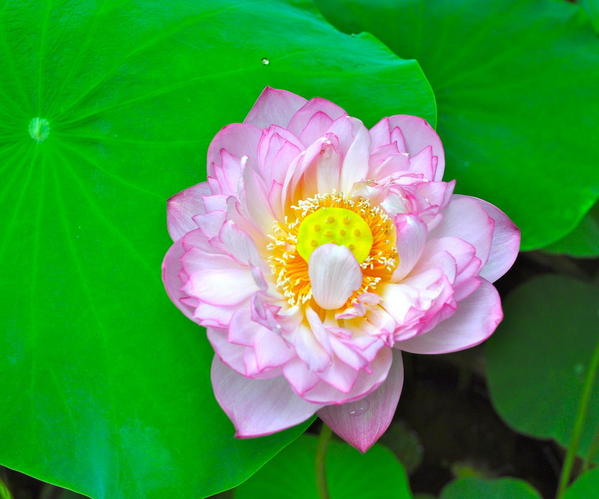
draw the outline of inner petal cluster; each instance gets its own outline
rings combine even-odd
[[[313,299],[309,271],[310,255],[323,244],[331,243],[347,247],[359,263],[362,273],[362,283],[343,306],[350,306],[358,296],[366,292],[375,292],[378,286],[390,278],[399,261],[396,246],[396,234],[393,222],[384,210],[362,197],[352,198],[335,192],[320,194],[301,200],[291,207],[290,212],[282,222],[275,222],[267,248],[269,252],[268,261],[278,290],[292,307],[308,303]]]

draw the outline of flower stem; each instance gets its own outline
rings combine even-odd
[[[317,487],[320,499],[329,499],[329,495],[326,477],[325,462],[326,453],[332,432],[330,428],[323,421],[318,441],[315,459],[315,466]]]
[[[599,365],[599,343],[597,343],[585,379],[581,397],[577,412],[576,419],[571,438],[562,468],[559,484],[556,496],[557,499],[562,499],[564,495],[569,482],[572,469],[577,453],[587,413],[593,386]]]
[[[595,433],[592,442],[587,455],[583,464],[583,472],[590,468],[596,455],[599,450],[599,424],[595,431]]]

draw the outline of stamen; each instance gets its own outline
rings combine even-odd
[[[353,252],[360,265],[363,275],[362,285],[352,296],[344,306],[351,304],[364,292],[374,292],[381,283],[388,281],[400,261],[395,246],[395,226],[384,210],[377,206],[373,206],[364,198],[351,199],[344,197],[342,193],[332,192],[301,200],[291,207],[292,214],[285,217],[283,223],[277,222],[268,236],[270,240],[266,247],[271,254],[268,261],[275,279],[275,284],[290,306],[297,306],[307,303],[312,299],[311,286],[308,270],[309,255],[322,244],[331,242],[344,245]],[[322,233],[323,223],[331,228]]]

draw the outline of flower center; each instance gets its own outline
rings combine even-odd
[[[388,281],[400,261],[396,249],[396,236],[393,222],[382,208],[371,205],[365,198],[347,198],[341,193],[327,193],[304,199],[291,207],[285,219],[274,224],[273,231],[268,237],[272,241],[266,246],[269,253],[268,260],[276,287],[285,298],[290,306],[302,305],[312,300],[312,295],[308,264],[312,252],[322,244],[333,243],[346,246],[353,253],[361,268],[363,276],[362,285],[347,302],[352,303],[360,294],[367,292],[375,292],[381,282]]]
[[[304,260],[308,262],[313,251],[323,244],[332,243],[345,246],[352,252],[358,263],[363,262],[369,254],[373,243],[373,237],[370,228],[364,219],[358,214],[346,208],[332,207],[323,207],[305,217],[299,227],[297,237],[297,251]]]

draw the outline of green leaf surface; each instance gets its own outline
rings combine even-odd
[[[599,34],[599,0],[581,0],[581,4],[586,11],[596,32]]]
[[[473,477],[469,477],[455,480],[448,484],[442,491],[440,499],[541,499],[539,493],[529,484],[522,480],[510,478],[505,478],[490,480]]]
[[[599,314],[599,287],[559,275],[547,275],[534,278],[513,291],[504,302],[505,319],[486,346],[487,378],[493,405],[501,417],[515,430],[539,438],[552,438],[565,447],[569,444],[585,379],[598,338]],[[599,388],[595,381],[595,388],[591,396],[579,452],[582,457],[588,452],[599,417]]]
[[[572,231],[599,196],[599,142],[596,138],[599,101],[596,96],[599,85],[599,40],[578,6],[555,0],[376,0],[315,0],[326,17],[346,32],[371,32],[401,56],[417,58],[435,90],[439,112],[438,127],[447,155],[447,178],[456,178],[458,192],[480,197],[494,203],[508,213],[522,230],[522,248],[526,250],[544,247]]]
[[[401,60],[370,36],[351,37],[340,33],[322,20],[307,1],[104,0],[26,0],[0,2],[0,199],[3,216],[0,246],[2,285],[0,305],[0,378],[2,385],[0,420],[0,464],[97,498],[198,498],[229,488],[244,480],[304,430],[304,425],[270,437],[242,441],[234,439],[232,426],[214,400],[208,374],[213,354],[200,328],[184,318],[167,299],[160,278],[161,259],[169,246],[165,223],[166,198],[205,178],[205,152],[210,139],[223,125],[241,120],[265,85],[331,98],[370,124],[390,111],[418,114],[434,121],[435,107],[431,89],[416,62]]]
[[[596,496],[599,490],[599,467],[588,471],[579,476],[574,482],[566,491],[564,495],[564,499],[590,499]]]
[[[398,499],[411,499],[406,472],[391,451],[381,445],[375,445],[364,455],[343,442],[331,441],[327,450],[325,467],[330,499],[345,499],[349,498],[372,499],[391,497]],[[315,457],[318,438],[305,434],[285,449],[245,483],[235,490],[235,499],[319,499],[316,482],[315,465]]]
[[[543,249],[552,253],[565,254],[571,255],[580,258],[594,258],[599,256],[599,204],[596,204],[587,214],[576,228],[562,239],[551,245]]]

